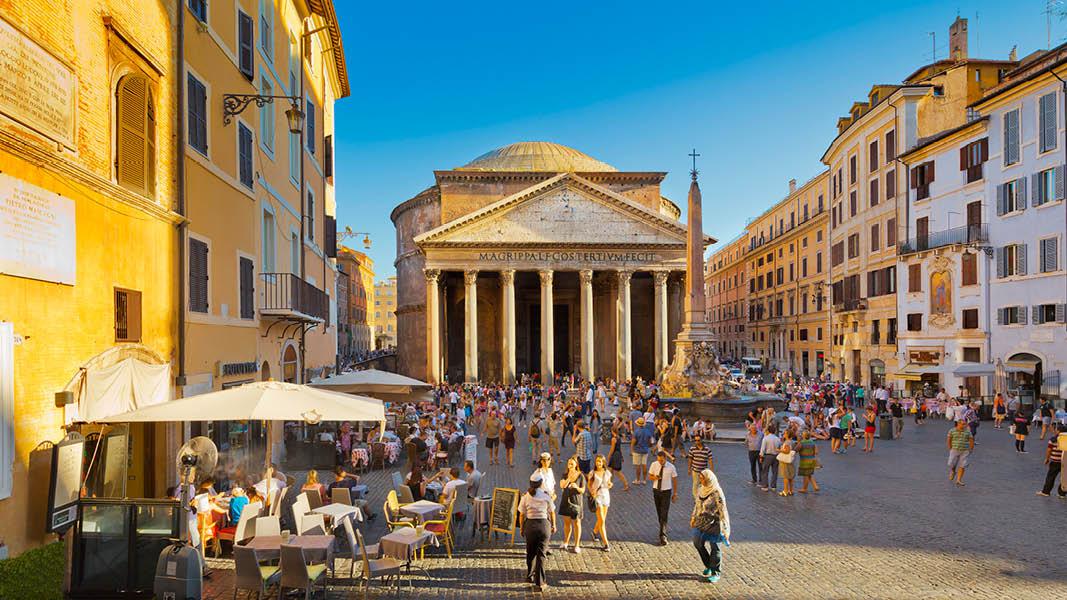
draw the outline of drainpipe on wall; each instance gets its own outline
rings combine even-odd
[[[1067,81],[1060,77],[1054,70],[1054,68],[1050,68],[1050,73],[1061,82],[1064,98],[1064,117],[1065,131],[1064,150],[1065,168],[1067,168]],[[1067,202],[1065,202],[1065,225],[1067,225]],[[1067,294],[1067,277],[1065,277],[1065,294]],[[1065,274],[1067,274],[1067,268],[1065,268]]]

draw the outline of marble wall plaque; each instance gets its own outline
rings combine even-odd
[[[71,285],[76,283],[76,234],[74,201],[42,188],[0,173],[0,273],[15,276]]]
[[[75,76],[71,70],[42,47],[5,21],[0,18],[0,112],[51,139],[72,148],[75,144]]]

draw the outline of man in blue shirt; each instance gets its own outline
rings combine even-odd
[[[593,453],[593,441],[592,436],[584,422],[579,420],[575,426],[575,433],[573,439],[575,445],[579,468],[583,475],[587,475],[591,472]]]
[[[642,485],[646,483],[647,465],[647,457],[650,449],[652,438],[652,432],[646,426],[644,417],[641,417],[636,420],[631,442],[631,446],[632,458],[635,469],[635,476],[633,481],[633,485]]]

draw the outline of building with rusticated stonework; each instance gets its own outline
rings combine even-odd
[[[624,172],[571,148],[547,142],[523,142],[496,149],[463,166],[434,172],[435,184],[394,208],[391,217],[397,229],[397,311],[399,366],[401,373],[431,381],[512,381],[522,373],[538,374],[544,381],[561,372],[620,379],[656,377],[672,357],[672,340],[680,329],[683,299],[681,280],[685,269],[686,233],[677,205],[660,195],[664,172]]]

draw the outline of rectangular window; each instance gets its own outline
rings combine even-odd
[[[1020,158],[1020,110],[1017,109],[1007,112],[1003,116],[1003,163],[1005,166],[1012,165],[1019,162]]]
[[[1058,237],[1053,237],[1039,240],[1039,245],[1040,255],[1039,253],[1040,272],[1044,273],[1053,272],[1058,270]]]
[[[239,179],[242,184],[251,189],[253,185],[253,140],[252,131],[242,123],[238,121],[238,149]]]
[[[886,243],[887,247],[895,246],[896,242],[896,233],[895,218],[890,218],[892,219],[887,220],[886,227]]]
[[[998,278],[1002,278],[1019,275],[1025,275],[1027,272],[1027,253],[1025,244],[1011,244],[996,249],[997,272]]]
[[[777,285],[782,285],[784,281],[784,273],[783,268],[779,267],[776,271],[777,281]]]
[[[315,156],[317,145],[316,122],[316,106],[311,100],[307,100],[306,107],[307,108],[305,117],[306,143],[307,148],[311,155]]]
[[[885,138],[885,157],[887,163],[895,159],[896,158],[895,131],[893,130],[887,132]]]
[[[926,250],[929,246],[929,218],[924,216],[916,220],[916,249],[921,250]]]
[[[300,268],[301,245],[298,232],[292,231],[290,239],[290,272],[294,274],[299,274]]]
[[[207,0],[189,0],[188,2],[189,8],[194,17],[201,22],[206,24],[208,19]]]
[[[977,254],[969,253],[964,253],[961,258],[961,264],[962,278],[961,285],[965,286],[978,284],[977,267]]]
[[[324,137],[324,151],[323,162],[324,176],[329,178],[333,176],[334,173],[333,168],[333,135],[329,135]]]
[[[275,138],[275,106],[273,102],[265,104],[259,108],[260,122],[260,139],[267,150],[273,153]],[[267,96],[274,95],[274,89],[270,82],[266,76],[261,77],[260,94]]]
[[[850,235],[847,239],[848,245],[848,259],[858,258],[860,250],[859,234],[855,233]]]
[[[889,318],[887,321],[887,329],[886,344],[893,345],[891,344],[896,344],[897,338],[897,318]]]
[[[978,329],[978,308],[971,308],[962,310],[962,329]]]
[[[187,79],[187,124],[189,145],[206,156],[208,151],[207,124],[207,102],[205,85],[190,73]]]
[[[977,347],[963,347],[963,362],[972,363],[976,363],[981,362],[981,349]]]
[[[239,70],[242,75],[249,81],[254,81],[254,22],[251,16],[242,11],[238,11],[238,48]]]
[[[244,257],[239,258],[240,296],[240,318],[245,319],[253,319],[255,311],[254,306],[254,264],[252,260]]]
[[[1019,178],[1002,184],[997,187],[997,211],[998,217],[1009,213],[1026,210],[1026,178]]]
[[[262,267],[264,272],[269,273],[276,272],[276,263],[275,259],[276,245],[276,223],[274,215],[268,211],[264,211],[262,218],[262,233],[261,237],[262,245]]]
[[[208,297],[208,259],[209,251],[208,246],[205,242],[190,237],[189,242],[189,311],[207,313],[209,308]]]
[[[116,288],[114,292],[115,336],[115,342],[139,342],[141,338],[141,292],[137,291]]]
[[[922,292],[922,285],[921,264],[912,264],[908,266],[908,289],[909,293]]]
[[[895,198],[895,187],[896,183],[895,178],[895,168],[887,172],[885,176],[885,196],[887,200]]]
[[[1057,102],[1055,93],[1050,93],[1040,97],[1038,102],[1039,118],[1038,132],[1039,134],[1040,152],[1047,152],[1055,149],[1057,145],[1057,115],[1056,106]]]
[[[832,246],[831,251],[831,266],[837,266],[841,264],[844,260],[844,242],[838,242]]]
[[[1055,323],[1063,323],[1065,319],[1065,304],[1046,304],[1036,305],[1032,307],[1032,320],[1034,324]]]
[[[311,189],[307,189],[306,206],[306,211],[305,218],[307,222],[306,237],[314,243],[315,239],[315,201],[313,193]]]
[[[1056,167],[1039,172],[1032,175],[1032,205],[1036,207],[1054,201],[1063,199],[1064,193],[1064,166],[1061,165]],[[1025,197],[1021,201],[1025,203]]]
[[[850,192],[849,200],[850,204],[850,217],[854,217],[858,214],[858,209],[857,192],[854,190]]]
[[[870,343],[873,345],[879,345],[881,338],[881,321],[877,319],[871,321],[871,330]]]
[[[876,223],[871,225],[870,249],[872,253],[880,250],[880,244],[879,225]]]
[[[857,181],[857,156],[854,155],[850,157],[849,170],[849,185],[854,185]]]
[[[1022,306],[1011,306],[998,309],[998,324],[1003,325],[1025,325],[1027,321],[1026,307]]]
[[[875,178],[870,181],[869,190],[869,202],[871,207],[876,207],[879,203],[879,179]]]
[[[801,276],[802,278],[807,277],[808,273],[807,263],[807,259],[808,258],[804,257],[801,262]]]
[[[260,46],[268,61],[273,62],[273,24],[274,18],[273,9],[273,0],[260,0]]]
[[[966,178],[968,184],[983,179],[983,164],[988,158],[988,138],[984,138],[961,147],[960,152],[960,167],[961,171],[966,171],[967,175]]]
[[[913,168],[911,172],[911,188],[916,190],[916,200],[920,200],[928,198],[930,194],[930,184],[935,180],[935,170],[933,161],[928,161]]]
[[[869,150],[869,171],[872,172],[877,171],[879,162],[878,147],[878,140],[876,139],[870,143]]]
[[[821,229],[816,232],[816,240],[817,242],[821,242],[823,238],[823,234]]]
[[[911,313],[907,315],[907,331],[917,332],[922,330],[922,313]]]
[[[822,273],[822,251],[816,253],[816,273]]]

